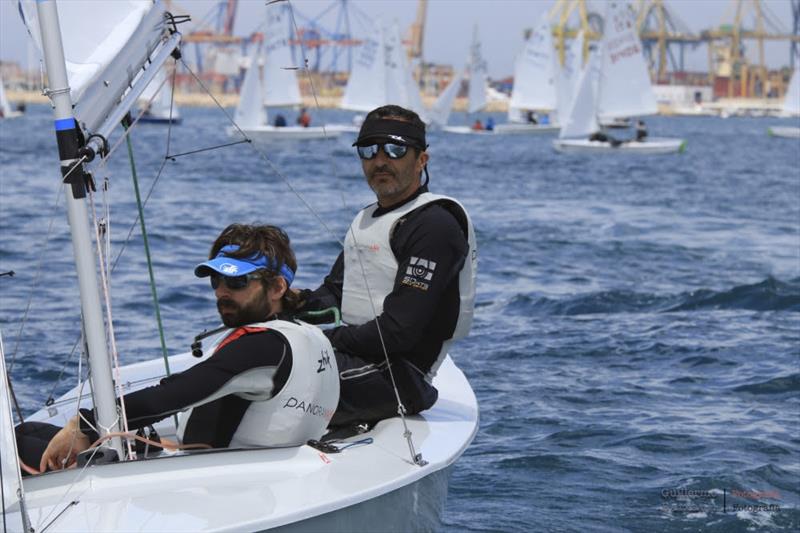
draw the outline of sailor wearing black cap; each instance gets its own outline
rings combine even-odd
[[[358,421],[375,421],[396,415],[399,408],[386,363],[387,354],[406,412],[412,414],[428,409],[436,401],[437,392],[430,382],[446,354],[451,341],[466,336],[471,326],[475,293],[476,249],[472,224],[464,207],[454,199],[428,192],[428,156],[424,124],[417,114],[398,106],[388,105],[373,110],[366,116],[355,144],[367,182],[376,195],[377,201],[357,214],[346,235],[344,248],[321,287],[314,291],[303,290],[304,310],[316,310],[334,305],[340,308],[345,325],[325,331],[335,348],[340,375],[340,401],[331,425],[343,425]],[[421,178],[423,171],[427,177],[423,185]]]

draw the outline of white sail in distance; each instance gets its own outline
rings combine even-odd
[[[527,41],[515,64],[514,83],[511,98],[510,106],[517,109],[551,110],[556,108],[556,58],[548,15],[544,13],[541,17],[533,33]]]
[[[643,54],[643,49],[637,31],[635,18],[632,9],[627,2],[613,1],[607,3],[604,21],[604,32],[601,49],[602,59],[597,108],[597,115],[604,119],[628,117],[655,114],[658,110],[648,71]]]
[[[578,84],[583,67],[583,50],[584,42],[582,30],[566,49],[564,65],[559,70],[557,78],[557,110],[559,122],[563,122],[563,117],[567,116],[572,105],[577,90]]]
[[[428,120],[432,125],[443,126],[447,124],[455,100],[461,87],[463,76],[463,71],[459,70],[444,90],[439,96],[431,109],[428,113]]]
[[[368,112],[386,103],[386,65],[384,35],[380,24],[376,24],[376,32],[374,37],[369,37],[364,40],[353,64],[340,106],[341,108],[357,111]]]
[[[481,47],[478,35],[477,24],[473,29],[473,38],[470,52],[469,73],[470,77],[468,95],[468,112],[473,113],[482,110],[486,105],[487,80],[488,74],[487,64],[482,56]]]
[[[293,63],[290,44],[291,24],[288,4],[282,3],[267,4],[267,22],[265,30],[264,69],[263,78],[264,104],[269,107],[288,106],[296,106],[302,103],[297,76],[298,67]]]
[[[792,115],[800,115],[800,68],[796,68],[793,73],[789,86],[785,95],[784,103],[782,109],[784,113]]]
[[[1,76],[0,79],[0,118],[7,117],[11,116],[13,111],[9,102],[6,95],[3,81]]]
[[[181,116],[179,110],[172,100],[172,86],[170,82],[170,76],[168,76],[164,68],[161,68],[155,77],[145,89],[139,99],[140,106],[146,107],[149,115],[166,119],[170,118],[177,119]]]
[[[240,99],[235,112],[234,119],[236,123],[242,128],[255,128],[267,124],[267,114],[266,109],[263,104],[262,95],[261,69],[259,64],[260,52],[258,47],[254,47],[250,59],[250,64],[245,74],[240,91]]]
[[[596,112],[596,103],[600,61],[598,56],[601,52],[595,51],[590,54],[589,59],[580,76],[574,99],[570,110],[562,122],[559,138],[585,137],[599,130]]]
[[[395,104],[412,110],[419,114],[425,113],[418,87],[413,77],[407,58],[407,54],[400,35],[399,24],[395,21],[385,35],[385,66],[386,78],[385,85],[386,89],[385,104]]]

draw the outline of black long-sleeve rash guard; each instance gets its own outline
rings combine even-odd
[[[174,374],[161,380],[160,384],[127,394],[125,398],[125,407],[129,428],[136,429],[144,427],[192,406],[196,405],[184,433],[184,443],[205,443],[217,447],[224,447],[228,445],[251,402],[234,395],[228,395],[208,402],[204,401],[217,395],[218,391],[240,374],[258,368],[274,369],[273,381],[263,384],[263,389],[250,391],[236,391],[256,393],[271,392],[271,396],[277,394],[286,383],[292,366],[292,356],[289,344],[280,333],[268,329],[246,334],[221,347],[212,356],[181,373]],[[96,427],[94,416],[91,410],[81,408],[81,413],[87,422],[81,422],[81,431],[95,437],[90,425]]]
[[[437,203],[430,203],[415,210],[400,219],[390,240],[392,251],[399,264],[392,292],[384,298],[383,311],[378,318],[389,358],[404,358],[426,373],[435,361],[445,340],[451,337],[457,323],[460,302],[458,276],[467,254],[468,246],[465,234],[455,217],[446,207]],[[335,349],[358,356],[367,361],[379,363],[385,360],[375,319],[364,324],[343,326],[325,331]],[[344,272],[344,258],[341,252],[321,287],[314,291],[304,291],[305,303],[304,310],[317,310],[332,306],[341,307]],[[437,263],[427,290],[403,283],[411,257],[426,259]],[[422,187],[408,200],[387,210],[377,209],[373,216],[381,216],[412,200],[428,188]]]

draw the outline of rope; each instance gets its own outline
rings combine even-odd
[[[127,431],[127,421],[118,352],[116,342],[113,321],[110,290],[110,282],[108,268],[108,255],[110,251],[110,231],[107,224],[109,219],[106,219],[105,224],[98,222],[97,218],[93,191],[90,190],[88,195],[92,214],[95,233],[95,238],[98,248],[98,257],[101,282],[105,307],[107,334],[115,376],[115,382],[120,403],[123,430]],[[108,178],[104,179],[104,208],[107,208],[109,202],[106,197]],[[128,442],[128,455],[132,456],[134,451]],[[106,238],[106,243],[102,237]]]
[[[138,217],[142,234],[150,284],[151,294],[153,301],[158,329],[161,348],[167,376],[171,375],[169,364],[165,339],[153,269],[148,237],[141,198],[132,145],[130,137],[126,136],[128,152],[131,167],[132,177],[136,198],[138,213]],[[127,133],[128,125],[123,121],[123,127]]]

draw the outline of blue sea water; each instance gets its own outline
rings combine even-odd
[[[652,135],[686,137],[688,152],[669,156],[565,156],[552,151],[550,137],[468,136],[430,133],[431,190],[460,198],[474,218],[479,246],[477,317],[470,338],[457,344],[452,354],[474,387],[481,409],[480,432],[453,471],[443,531],[793,531],[800,522],[800,141],[767,137],[765,128],[785,121],[778,119],[657,118],[647,120]],[[316,287],[337,255],[346,226],[359,208],[373,200],[348,139],[260,147],[261,154],[246,144],[165,160],[167,127],[139,126],[134,130],[133,147],[143,196],[152,191],[145,214],[169,352],[186,351],[195,334],[218,322],[210,288],[191,274],[220,230],[231,222],[270,222],[286,227],[300,263],[296,287]],[[27,414],[74,383],[80,314],[69,235],[60,188],[50,109],[33,106],[24,118],[0,122],[0,271],[15,270],[15,277],[0,277],[0,327],[18,398]],[[98,216],[103,217],[101,186],[108,176],[112,258],[122,253],[112,276],[113,312],[119,352],[125,363],[151,358],[160,351],[125,145],[120,146],[106,172],[98,172]],[[183,109],[184,123],[171,129],[170,155],[228,143],[225,117],[216,109]],[[351,120],[347,112],[315,111],[315,123]]]

